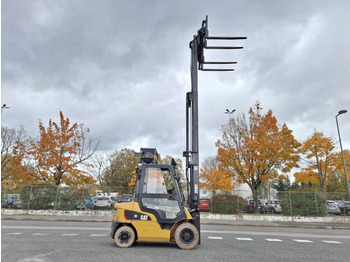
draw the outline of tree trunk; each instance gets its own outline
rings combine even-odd
[[[259,213],[259,204],[258,195],[258,191],[255,187],[252,191],[253,195],[254,206],[253,207],[253,213]]]

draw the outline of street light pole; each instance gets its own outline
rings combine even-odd
[[[231,115],[237,110],[235,109],[231,110],[231,111],[228,109],[226,109],[225,114],[229,114],[229,119],[231,119]]]
[[[1,107],[1,114],[2,116],[3,109],[7,109],[11,108],[9,107],[5,104],[4,103]]]
[[[342,146],[340,133],[339,128],[338,121],[337,117],[342,114],[347,113],[347,110],[340,110],[336,116],[335,115],[337,128],[338,133],[340,146],[341,150],[342,158],[344,168],[345,178],[348,192],[349,202],[350,200],[350,189],[349,180],[348,178],[346,165],[344,155]]]

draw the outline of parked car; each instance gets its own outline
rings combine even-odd
[[[264,209],[265,213],[280,214],[282,210],[281,207],[281,200],[269,200],[265,206]]]
[[[106,196],[99,196],[101,197],[97,197],[94,201],[94,205],[93,203],[92,209],[110,209],[114,208],[114,203],[115,205],[116,199],[114,197]]]
[[[341,214],[348,215],[350,215],[350,202],[348,201],[343,201],[341,202],[340,203],[339,201],[338,206],[340,210]]]
[[[254,209],[254,200],[252,199],[246,199],[246,204],[243,211],[247,212],[248,213],[253,213]],[[259,199],[259,213],[265,213],[265,205],[267,204],[267,200],[263,199]]]
[[[90,199],[85,199],[78,202],[76,206],[76,209],[83,210],[87,210],[92,209],[94,204],[94,200],[98,198],[97,197],[93,197]]]
[[[3,208],[22,208],[22,204],[20,194],[5,194],[3,200],[4,198],[2,205]]]
[[[129,202],[131,201],[133,197],[132,195],[124,194],[116,198],[116,202],[118,203],[122,203]]]
[[[341,211],[339,207],[336,202],[327,200],[326,204],[327,206],[327,212],[328,214],[339,215],[341,214]]]
[[[209,211],[210,209],[210,199],[206,198],[201,198],[199,202],[199,207],[200,211]]]

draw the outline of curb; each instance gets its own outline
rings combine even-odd
[[[350,217],[298,217],[274,215],[225,215],[206,213],[201,213],[201,224],[208,225],[220,225],[243,226],[268,227],[300,228],[323,229],[345,229],[350,230]],[[111,222],[114,215],[114,211],[69,211],[47,210],[30,210],[8,209],[1,209],[1,220],[19,220],[42,221],[55,221],[78,222]]]

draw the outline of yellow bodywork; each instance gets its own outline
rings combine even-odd
[[[117,209],[114,218],[113,216],[113,221],[119,223],[127,224],[131,224],[135,228],[138,240],[141,241],[164,242],[170,241],[174,241],[172,234],[177,226],[179,224],[183,221],[187,221],[192,220],[192,216],[186,206],[185,209],[186,218],[182,219],[178,221],[169,229],[162,229],[159,224],[155,216],[151,213],[141,211],[140,207],[138,202],[128,202],[126,203],[117,203],[113,206]],[[145,215],[145,219],[148,216],[151,220],[127,220],[125,214],[125,210],[136,212]]]

